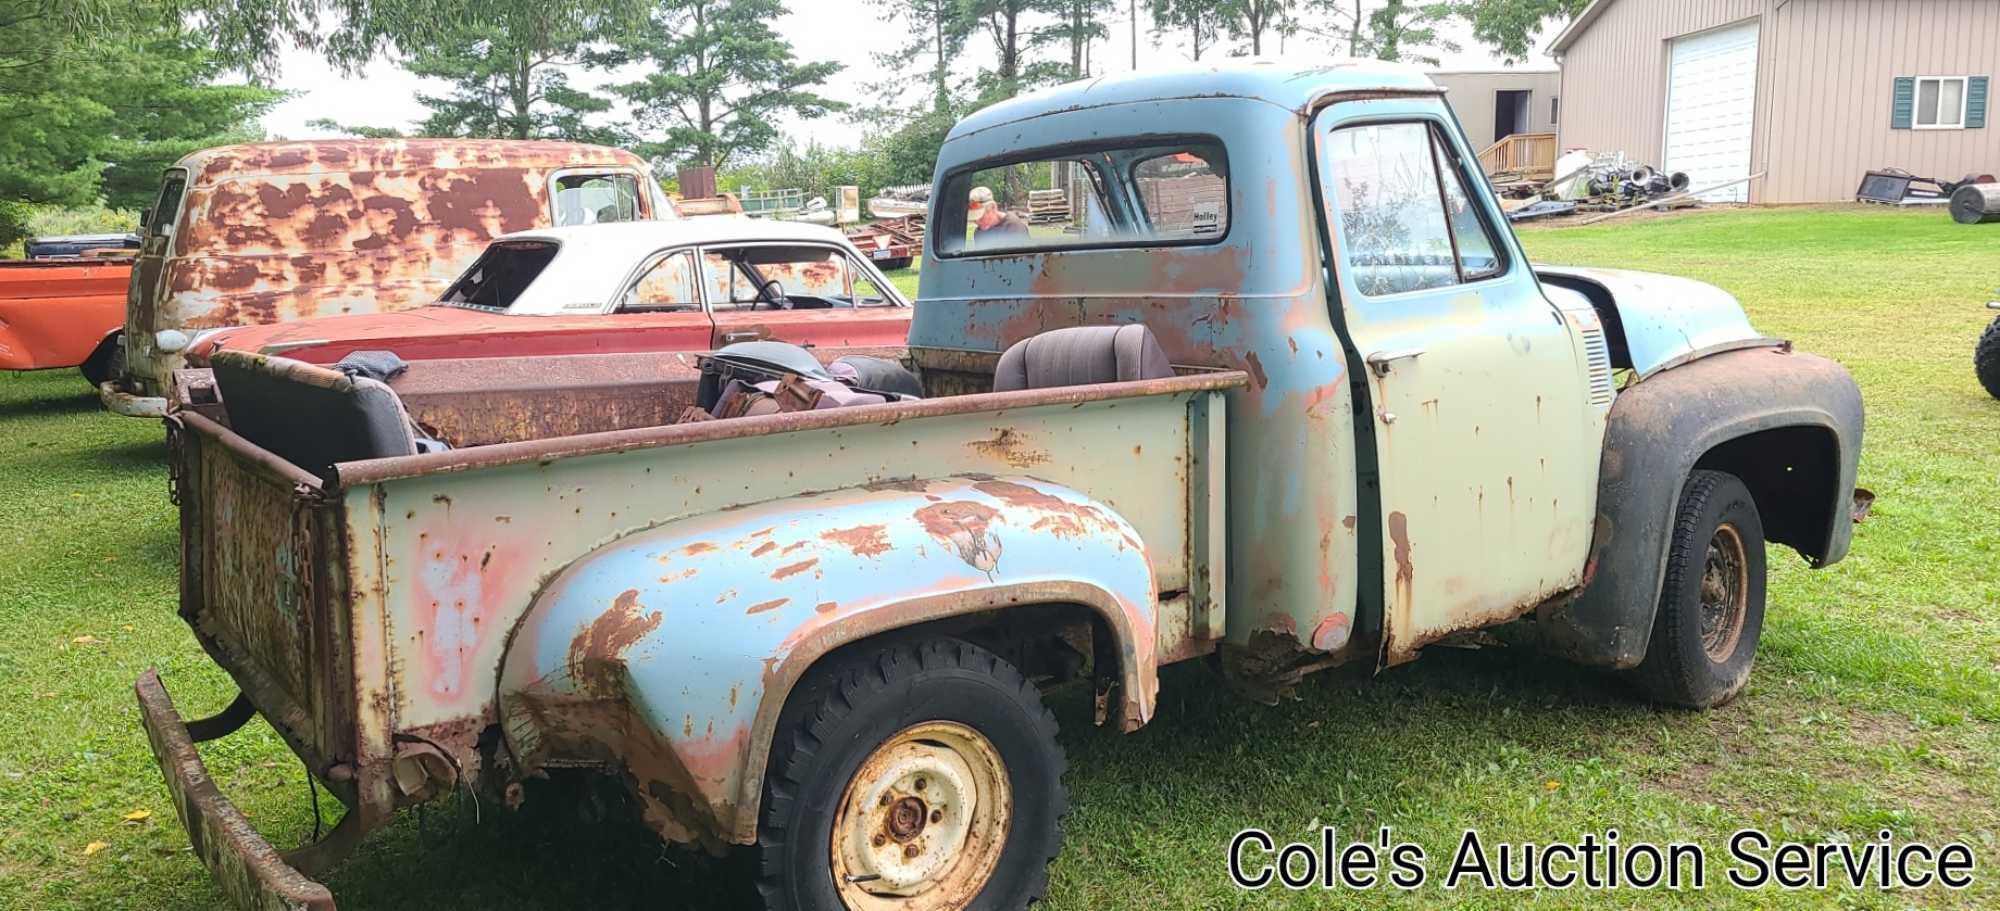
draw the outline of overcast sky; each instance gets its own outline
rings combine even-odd
[[[387,61],[375,61],[361,76],[342,76],[311,51],[294,50],[283,57],[277,86],[298,93],[264,118],[264,127],[274,138],[305,138],[332,135],[306,127],[306,121],[325,117],[342,124],[403,127],[423,117],[426,110],[413,97],[426,83]],[[826,95],[850,102],[872,103],[865,86],[887,81],[890,75],[874,63],[873,54],[899,44],[906,32],[903,26],[884,22],[866,0],[795,0],[775,27],[790,41],[801,60],[838,60],[846,66],[824,89]],[[1098,75],[1131,70],[1133,34],[1125,0],[1108,25],[1110,40],[1095,43],[1091,55],[1092,71]],[[1190,61],[1185,41],[1176,34],[1163,35],[1156,41],[1141,3],[1137,58],[1140,69]],[[853,146],[861,139],[861,129],[836,117],[818,121],[786,124],[786,131],[795,137],[809,135],[823,144]],[[1441,59],[1441,69],[1498,69],[1500,60],[1471,41],[1464,27],[1452,30],[1464,49]],[[1287,56],[1337,54],[1323,42],[1295,36],[1284,49]],[[991,43],[974,35],[961,74],[992,61]],[[591,86],[608,78],[602,74],[575,73],[573,83]],[[1553,69],[1552,62],[1538,56],[1523,69]],[[913,106],[924,99],[912,96]]]

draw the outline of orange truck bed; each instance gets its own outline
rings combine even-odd
[[[27,370],[81,366],[107,335],[123,327],[127,285],[131,269],[130,259],[0,261],[0,370]]]

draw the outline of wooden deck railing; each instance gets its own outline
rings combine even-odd
[[[1477,154],[1483,169],[1489,176],[1505,172],[1517,173],[1527,176],[1552,177],[1557,154],[1557,133],[1517,133],[1505,137]]]

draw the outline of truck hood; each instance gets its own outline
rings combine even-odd
[[[1675,276],[1628,270],[1538,265],[1534,268],[1551,300],[1566,310],[1587,302],[1620,329],[1633,368],[1642,377],[1701,355],[1739,348],[1782,344],[1779,340],[1764,337],[1753,328],[1735,297],[1712,285]]]

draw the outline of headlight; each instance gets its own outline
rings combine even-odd
[[[186,349],[192,340],[187,334],[178,330],[168,329],[158,331],[155,335],[155,348],[159,351],[167,353],[176,353]]]

